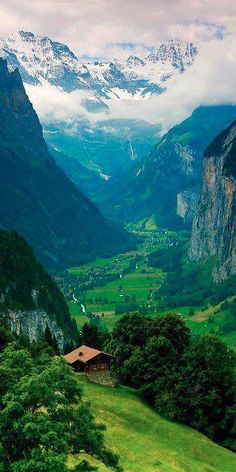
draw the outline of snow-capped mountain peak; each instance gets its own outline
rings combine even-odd
[[[132,55],[127,59],[127,64],[132,67],[133,66],[140,65],[144,66],[145,65],[145,61],[142,59],[136,56]]]
[[[179,40],[173,40],[173,39],[164,43],[154,52],[148,55],[146,59],[154,63],[159,62],[163,64],[169,63],[170,64],[177,69],[184,70],[188,67],[192,65],[197,54],[197,49],[192,42],[188,42]]]
[[[0,56],[6,58],[11,71],[18,67],[24,82],[36,85],[46,83],[52,84],[68,93],[78,89],[82,90],[84,94],[83,106],[90,111],[98,111],[108,109],[110,100],[148,98],[152,95],[162,93],[166,88],[168,79],[174,75],[180,73],[193,64],[198,49],[193,43],[176,40],[171,40],[164,43],[154,52],[143,58],[132,55],[125,61],[105,61],[83,62],[64,44],[53,41],[46,36],[38,36],[31,32],[20,31],[7,38],[0,39]]]

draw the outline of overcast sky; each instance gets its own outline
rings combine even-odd
[[[151,121],[162,121],[167,128],[184,117],[198,105],[216,103],[236,103],[236,2],[232,0],[56,0],[0,0],[0,36],[6,36],[21,29],[50,37],[65,43],[79,56],[118,58],[127,57],[130,53],[139,54],[146,53],[147,49],[154,48],[164,41],[171,38],[190,40],[196,43],[199,49],[199,55],[193,67],[182,76],[172,81],[167,93],[151,100],[140,103],[115,103],[112,112],[114,116],[141,116]],[[76,109],[76,93],[70,97],[59,98],[58,93],[50,88],[36,92],[30,91],[31,97],[42,119],[54,111],[56,106],[58,115],[75,117]],[[46,111],[43,103],[47,102]]]
[[[104,56],[112,57],[114,49],[117,54],[123,54],[124,46],[128,47],[154,46],[165,40],[174,37],[196,41],[202,40],[207,41],[212,38],[234,33],[236,21],[236,2],[232,0],[56,0],[39,0],[0,0],[0,34],[4,36],[12,32],[22,29],[49,36],[54,39],[67,43],[77,55]]]

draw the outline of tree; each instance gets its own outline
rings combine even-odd
[[[226,345],[220,338],[214,335],[206,335],[201,337],[194,343],[190,347],[184,357],[184,363],[176,390],[176,418],[187,423],[208,435],[212,439],[223,442],[225,444],[230,442],[234,450],[236,450],[236,432],[234,429],[235,423],[236,385],[235,369],[236,357],[235,353],[230,349]]]
[[[92,323],[85,323],[82,328],[81,331],[79,339],[79,343],[82,344],[101,350],[104,349],[104,346],[109,337],[109,333],[105,331],[103,331],[96,325]]]
[[[55,353],[55,354],[59,354],[59,349],[58,344],[56,338],[51,332],[47,324],[44,334],[44,338],[47,344],[52,347]]]
[[[98,458],[107,465],[111,466],[118,471],[119,467],[116,456],[106,449],[104,444],[103,427],[97,424],[88,404],[82,401],[82,392],[78,382],[71,368],[60,358],[43,356],[44,363],[34,360],[28,350],[19,349],[14,342],[6,348],[0,356],[0,367],[4,375],[4,387],[0,392],[0,468],[1,472],[68,472],[67,459],[68,454],[76,455],[83,451]],[[85,468],[85,462],[81,462],[74,470],[79,471],[90,471],[91,467]]]
[[[140,389],[147,399],[163,414],[171,419],[186,423],[203,432],[211,438],[236,451],[236,423],[235,419],[236,403],[236,354],[224,344],[219,337],[212,335],[201,336],[194,341],[190,337],[190,332],[179,315],[171,314],[153,319],[139,314],[126,315],[116,323],[110,345],[116,358],[112,368],[119,381],[126,384]]]
[[[154,386],[155,405],[161,413],[172,419],[186,423],[199,430],[212,439],[236,451],[235,413],[236,395],[235,363],[236,359],[235,353],[231,350],[222,342],[220,338],[214,335],[206,335],[201,337],[190,346],[183,355],[175,370],[170,370],[167,376],[157,379]]]
[[[152,324],[150,327],[150,335],[162,336],[169,340],[171,344],[175,349],[178,354],[182,354],[189,345],[190,343],[190,330],[185,324],[181,316],[174,313],[170,313],[163,317],[158,317],[154,319]]]
[[[8,343],[14,340],[14,337],[9,328],[9,326],[8,326],[4,316],[1,313],[0,316],[0,352],[5,348]]]
[[[194,316],[195,312],[194,308],[192,307],[190,307],[189,310],[189,316]]]

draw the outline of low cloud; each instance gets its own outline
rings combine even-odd
[[[188,116],[198,105],[236,104],[236,40],[231,36],[227,36],[223,41],[215,40],[199,44],[199,53],[193,66],[184,73],[169,80],[167,92],[149,99],[131,100],[123,100],[109,101],[110,112],[91,115],[85,111],[81,105],[81,101],[85,96],[85,92],[76,91],[69,94],[62,92],[50,85],[38,86],[27,86],[27,92],[42,121],[47,122],[64,121],[71,123],[83,117],[91,121],[91,125],[97,121],[118,118],[142,119],[154,123],[160,123],[165,131]]]
[[[25,84],[26,91],[32,103],[40,118],[44,123],[48,123],[64,121],[70,124],[80,117],[86,119],[92,116],[82,107],[81,102],[85,99],[90,97],[90,95],[83,91],[77,90],[70,93],[63,92],[56,87],[49,84],[37,85],[37,86]]]
[[[141,117],[149,121],[162,124],[164,129],[168,129],[170,127],[186,118],[195,108],[201,105],[232,104],[236,104],[236,42],[230,37],[223,41],[212,41],[209,43],[202,43],[199,49],[199,54],[193,66],[182,75],[175,77],[168,82],[168,88],[166,92],[161,95],[145,101],[113,102],[110,113],[116,117]]]

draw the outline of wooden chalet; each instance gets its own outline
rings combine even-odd
[[[110,371],[110,364],[113,356],[109,354],[99,350],[83,345],[66,355],[64,357],[68,364],[72,366],[76,372],[83,372],[90,373],[96,371]]]

